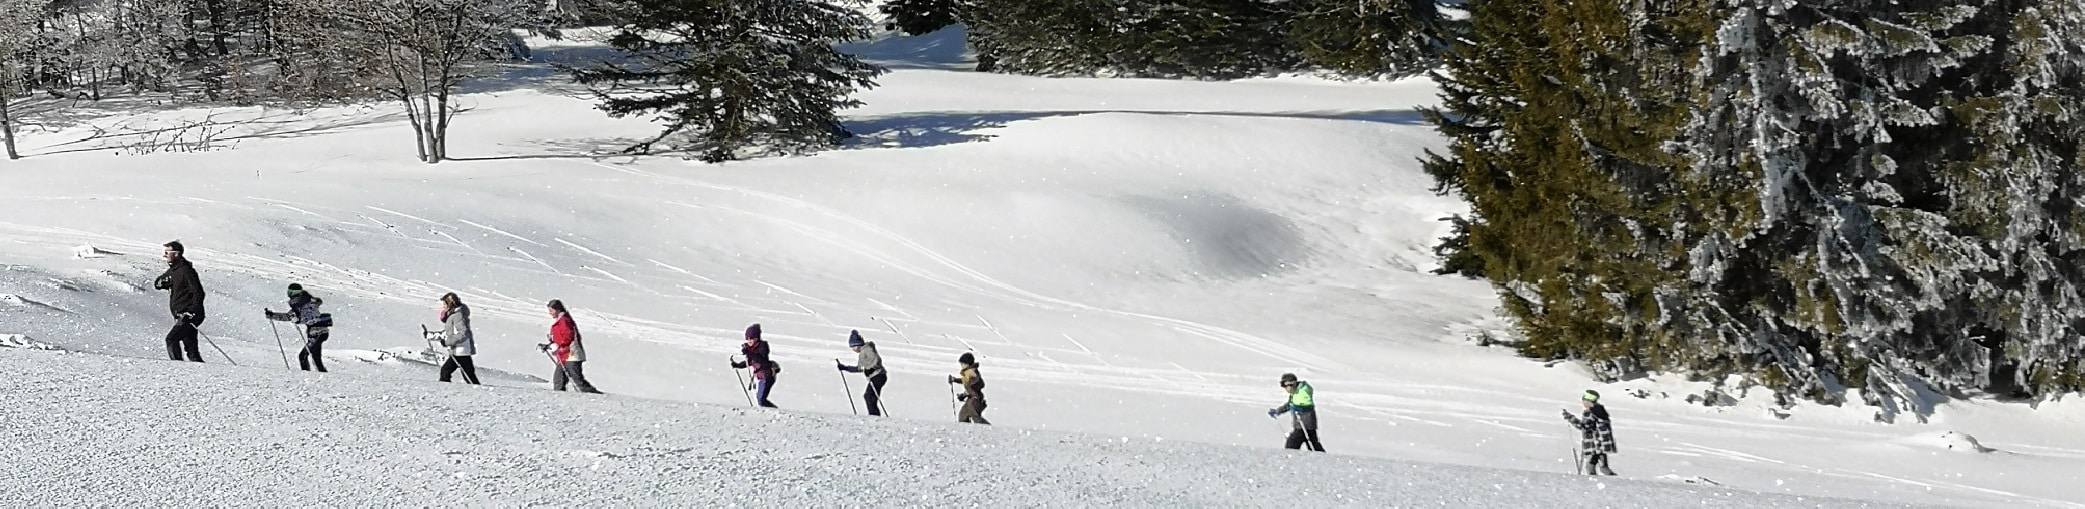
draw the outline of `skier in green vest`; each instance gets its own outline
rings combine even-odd
[[[1285,445],[1286,449],[1298,449],[1307,444],[1310,451],[1325,452],[1318,438],[1313,388],[1306,382],[1302,382],[1293,374],[1283,374],[1280,379],[1280,384],[1289,396],[1283,405],[1269,410],[1268,415],[1272,418],[1276,418],[1285,412],[1293,415],[1294,429],[1288,437]]]

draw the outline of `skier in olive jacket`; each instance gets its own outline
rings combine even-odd
[[[957,415],[959,422],[989,425],[990,424],[982,415],[988,406],[983,392],[985,384],[979,371],[979,366],[972,354],[966,352],[959,357],[959,374],[948,378],[949,384],[960,384],[964,392],[955,398],[963,403]]]

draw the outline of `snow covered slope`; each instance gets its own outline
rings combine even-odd
[[[160,242],[183,239],[211,294],[205,333],[243,366],[281,369],[264,306],[282,307],[282,286],[301,281],[335,314],[333,376],[433,379],[430,367],[377,352],[418,348],[439,294],[455,290],[476,308],[481,365],[508,373],[493,384],[542,388],[545,300],[564,299],[587,334],[590,378],[610,394],[717,405],[746,404],[727,362],[745,325],[761,322],[785,369],[774,400],[790,411],[847,415],[851,404],[832,363],[851,328],[876,341],[896,373],[886,393],[899,428],[952,419],[944,377],[964,350],[982,358],[995,424],[1015,429],[1089,432],[1128,440],[1278,446],[1285,428],[1263,412],[1280,401],[1278,374],[1294,371],[1318,387],[1326,445],[1337,454],[1545,472],[1569,471],[1572,433],[1555,414],[1589,386],[1608,393],[1622,450],[1614,467],[1637,480],[1912,503],[2076,505],[2085,499],[2064,481],[2085,468],[2085,406],[1952,403],[1925,425],[1876,426],[1863,409],[1804,406],[1777,417],[1757,395],[1712,408],[1683,401],[1706,385],[1647,379],[1600,387],[1571,365],[1550,367],[1467,341],[1469,334],[1500,328],[1487,284],[1430,274],[1430,247],[1459,203],[1432,195],[1414,157],[1440,143],[1411,108],[1434,101],[1430,82],[1346,83],[1295,78],[1225,82],[1033,78],[961,72],[944,34],[861,47],[897,67],[849,118],[862,144],[815,156],[705,165],[668,158],[592,157],[654,133],[642,120],[610,120],[531,69],[475,86],[451,136],[456,160],[431,167],[412,161],[409,129],[388,109],[146,111],[23,136],[29,158],[0,167],[0,295],[0,332],[82,353],[161,358],[166,296],[149,290]],[[247,122],[214,134],[228,149],[142,153],[141,137],[95,137],[95,126],[163,127],[206,116]],[[139,363],[158,369],[198,369],[245,384],[263,371]],[[569,42],[535,51],[548,59],[595,50]],[[212,389],[227,405],[276,400]],[[793,413],[751,412],[748,421],[810,419]],[[1992,450],[1948,448],[1962,431]],[[122,377],[93,390],[123,391]]]
[[[0,370],[38,383],[0,385],[0,416],[16,425],[0,448],[12,465],[0,496],[9,506],[325,506],[358,505],[455,506],[1078,506],[1551,507],[1769,506],[1868,507],[1858,502],[1755,494],[1703,487],[1312,454],[1273,455],[1242,448],[1178,442],[1126,441],[1055,432],[765,411],[717,406],[341,376],[319,376],[0,349]]]

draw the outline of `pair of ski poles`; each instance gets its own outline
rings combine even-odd
[[[847,383],[846,371],[841,371],[839,374],[843,384],[843,388],[849,400],[850,406],[850,410],[856,415],[860,415],[860,411],[856,407],[854,396],[851,389],[851,384]],[[878,389],[871,380],[869,387],[870,393],[874,396],[877,401],[875,410],[880,411],[880,415],[886,417],[890,416],[887,406],[883,403],[883,399]],[[835,358],[834,360],[837,366],[839,363],[839,359]]]

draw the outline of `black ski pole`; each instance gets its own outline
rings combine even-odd
[[[960,419],[960,408],[958,405],[958,401],[955,384],[952,380],[949,385],[949,388],[951,392],[951,404],[952,412],[956,412]]]
[[[278,344],[278,349],[281,354],[286,370],[290,369],[285,347],[284,347],[279,333],[279,329],[272,318],[269,322],[271,330]]]
[[[546,348],[541,350],[544,354],[558,369],[558,373],[562,375],[568,383],[575,383],[579,380],[572,375],[563,362],[560,362],[550,350]]]
[[[1582,442],[1567,434],[1567,439],[1572,439],[1572,455],[1574,462],[1574,469],[1572,473],[1575,475],[1582,475],[1585,471],[1583,462],[1584,456],[1582,449]],[[1574,431],[1581,431],[1576,429],[1576,425],[1574,422]],[[1566,410],[1566,415],[1569,415],[1568,410]]]
[[[223,356],[227,359],[227,362],[234,366],[238,366],[238,364],[231,358],[217,345],[206,335],[201,333],[198,326],[197,334],[208,343]]]
[[[739,372],[739,368],[734,367],[732,371],[738,382],[738,387],[742,389],[742,394],[745,398],[750,406],[757,406],[754,402],[751,395],[750,390],[746,385],[744,378]],[[736,356],[727,357],[735,364],[737,363]]]
[[[441,369],[455,364],[455,369],[461,369],[461,366],[455,362],[453,351],[449,349],[445,345],[430,337],[431,333],[424,324],[421,326],[423,330],[423,339],[427,342],[430,352],[435,351],[439,351],[443,353],[443,363],[437,367],[437,374],[439,380]],[[466,370],[464,378],[468,381],[475,379]]]
[[[850,411],[855,415],[860,415],[851,391],[851,387],[846,380],[846,372],[841,369],[838,373],[843,383],[843,387],[850,404]],[[839,365],[839,359],[835,358],[836,366]]]
[[[876,407],[881,410],[883,417],[892,417],[885,403],[880,391],[873,378],[868,381],[869,385],[869,392],[875,396],[877,400]]]

